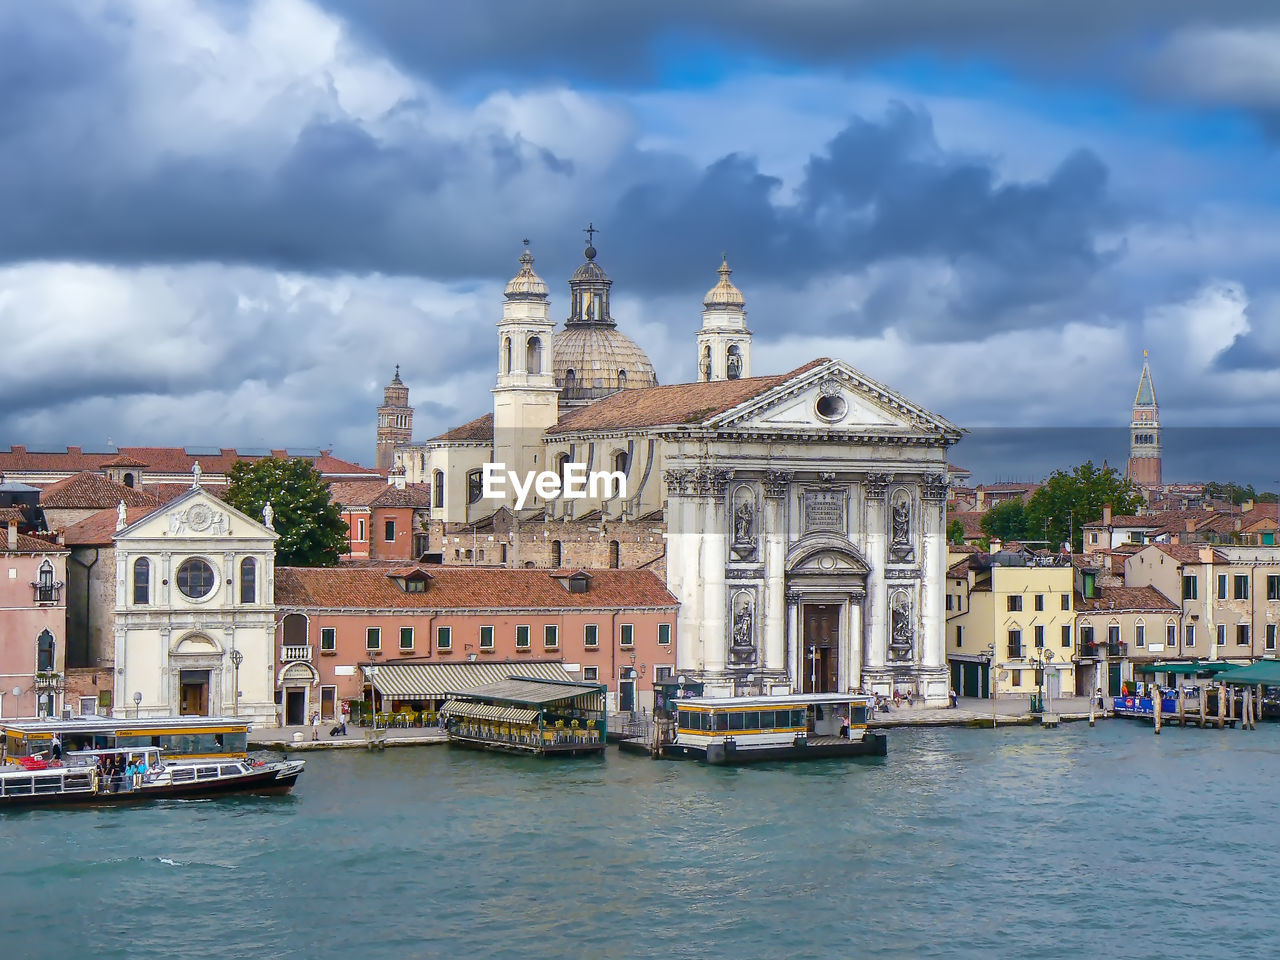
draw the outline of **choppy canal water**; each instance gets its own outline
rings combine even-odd
[[[888,760],[723,770],[610,754],[605,761],[543,762],[431,748],[312,755],[295,796],[82,811],[0,813],[0,940],[6,957],[413,958],[792,958],[1273,956],[1280,950],[1280,912],[1275,904],[1275,800],[1280,794],[1280,726],[1251,732],[1151,729],[1113,720],[1096,728],[894,731]]]

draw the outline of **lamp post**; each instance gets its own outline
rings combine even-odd
[[[234,695],[233,698],[233,716],[238,717],[239,679],[239,670],[243,662],[244,658],[243,652],[237,649],[232,649],[229,655],[233,668]]]
[[[1041,703],[1042,711],[1046,713],[1051,713],[1051,688],[1048,682],[1046,672],[1049,664],[1056,658],[1053,650],[1045,648],[1042,654],[1042,659],[1044,666],[1042,671],[1045,689],[1049,692],[1050,703],[1050,707],[1046,707],[1044,702]]]
[[[372,729],[376,733],[378,726],[376,703],[376,657],[381,653],[377,649],[368,651],[370,658],[369,676],[370,682],[370,710],[372,718]]]
[[[996,688],[997,675],[996,656],[996,643],[993,641],[987,644],[988,653],[989,683],[989,691],[992,702],[992,726],[994,730],[997,725],[997,711]]]
[[[135,692],[133,696],[133,700],[135,704],[135,719],[140,716],[140,707],[143,697],[142,692]]]

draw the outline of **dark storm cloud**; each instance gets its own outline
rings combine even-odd
[[[704,0],[693,5],[679,0],[650,0],[644,3],[602,3],[597,0],[565,0],[542,4],[519,0],[497,0],[476,4],[388,0],[319,0],[324,6],[342,15],[359,34],[380,44],[398,61],[443,83],[483,73],[620,82],[649,81],[661,75],[663,42],[680,42],[711,57],[757,53],[795,63],[857,65],[882,56],[926,50],[961,56],[995,54],[1039,69],[1087,57],[1091,71],[1099,69],[1098,53],[1113,54],[1185,25],[1247,25],[1276,15],[1274,0],[1123,0],[1076,0],[1070,3],[1011,0],[917,0],[895,3],[859,3],[848,0]]]

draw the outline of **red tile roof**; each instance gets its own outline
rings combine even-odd
[[[1153,545],[1155,549],[1159,550],[1181,564],[1199,564],[1203,562],[1200,558],[1200,547],[1195,545],[1185,545],[1161,543]],[[1226,557],[1214,550],[1212,562],[1218,564],[1228,563]]]
[[[124,454],[122,454],[105,462],[102,466],[138,468],[143,468],[150,465],[142,461]]]
[[[494,437],[494,417],[492,411],[473,420],[463,424],[432,438],[431,441],[492,441]]]
[[[986,513],[979,511],[954,511],[947,514],[947,526],[958,519],[962,524],[964,529],[964,538],[969,539],[979,539],[984,535],[980,527],[981,519]]]
[[[182,447],[117,447],[115,451],[85,452],[79,447],[68,447],[62,451],[29,451],[25,446],[13,446],[6,450],[0,450],[0,472],[61,472],[98,471],[110,462],[122,456],[139,461],[155,473],[189,473],[197,460],[205,473],[227,474],[235,462],[242,459],[252,461],[264,458],[264,453],[241,454],[232,448],[221,448],[216,451],[189,453]],[[316,453],[297,454],[291,455],[311,460],[323,475],[378,475],[378,471],[333,457],[327,450]],[[287,450],[270,450],[270,455],[285,458],[291,456]]]
[[[610,430],[699,423],[729,410],[785,382],[828,362],[828,358],[819,358],[787,373],[774,376],[659,386],[624,390],[569,413],[546,433],[552,435],[591,430]]]
[[[0,530],[0,553],[11,555],[16,554],[55,554],[69,552],[66,547],[41,538],[22,534],[17,535],[16,549],[11,551],[8,547],[7,532]]]
[[[679,604],[661,580],[648,570],[593,570],[590,589],[585,593],[570,593],[560,579],[571,575],[572,570],[490,569],[467,567],[381,568],[344,566],[331,568],[280,568],[276,569],[275,596],[277,606],[332,609],[545,609],[675,608]],[[410,569],[422,569],[431,576],[426,592],[404,592],[392,577],[392,573],[402,576]]]
[[[128,506],[159,506],[159,498],[145,489],[130,487],[97,473],[83,471],[44,487],[40,496],[41,508],[64,509],[103,509],[116,506],[122,501]]]
[[[26,523],[26,518],[21,508],[15,507],[0,507],[0,525],[7,525],[11,521],[21,524]]]
[[[69,546],[110,546],[116,532],[117,518],[117,508],[109,508],[101,511],[63,530],[63,541]],[[132,524],[153,511],[156,507],[132,506],[126,505],[126,524]]]
[[[430,506],[430,486],[426,484],[407,484],[403,490],[380,479],[370,481],[360,480],[330,482],[330,493],[332,501],[344,507],[404,507],[425,508]]]
[[[1084,598],[1077,593],[1074,600],[1076,612],[1178,612],[1180,607],[1152,586],[1100,586],[1098,590],[1099,596],[1091,598]]]

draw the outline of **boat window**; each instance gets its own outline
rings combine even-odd
[[[756,711],[749,711],[743,714],[743,728],[746,730],[753,730],[760,729],[760,724],[761,714]]]
[[[791,710],[791,727],[806,727],[806,712],[804,708]]]
[[[5,796],[24,794],[30,794],[32,791],[32,784],[33,782],[31,777],[13,777],[2,780]]]
[[[771,729],[775,726],[774,721],[774,711],[761,711],[759,714],[759,728],[765,730]]]
[[[241,775],[242,771],[238,766],[222,766],[220,769],[220,774],[224,777]]]
[[[728,725],[730,730],[737,730],[739,731],[744,729],[744,720],[745,714],[739,711],[735,711],[728,714]]]
[[[728,729],[728,717],[726,713],[721,712],[713,715],[714,730],[719,731],[724,731]]]
[[[216,767],[201,767],[197,768],[197,778],[200,779],[214,778],[218,775],[218,771]]]
[[[678,710],[678,726],[681,728],[690,729],[692,728],[691,717],[691,712],[684,710]]]
[[[195,776],[195,771],[189,767],[170,767],[172,782],[179,782],[193,780]]]
[[[851,713],[851,723],[856,725],[859,724],[865,724],[867,720],[866,713],[866,708],[860,706],[852,708]]]
[[[61,790],[62,782],[61,776],[45,776],[47,777],[35,778],[35,793],[56,793]]]

